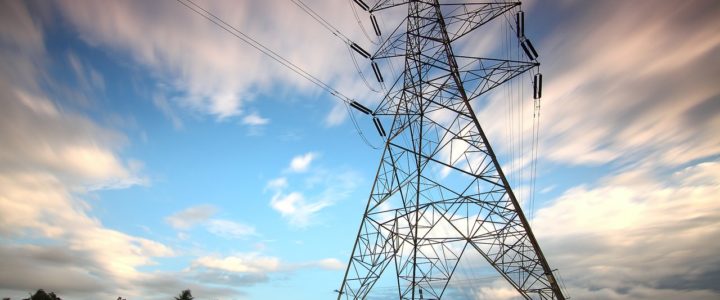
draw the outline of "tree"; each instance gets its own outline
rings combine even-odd
[[[54,292],[50,292],[49,294],[42,289],[38,289],[35,294],[30,296],[30,298],[23,299],[26,300],[62,300],[61,298],[57,296]]]
[[[175,300],[193,300],[194,298],[191,293],[191,290],[187,289],[189,290],[183,290],[178,297],[175,297]]]

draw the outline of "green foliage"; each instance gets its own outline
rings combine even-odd
[[[175,297],[175,300],[193,300],[194,298],[191,293],[191,290],[187,289],[189,290],[183,290],[180,294],[179,296]]]
[[[28,298],[22,300],[63,300],[58,296],[53,292],[48,293],[43,290],[43,289],[39,289],[36,293],[32,295]]]
[[[40,289],[35,292],[35,294],[31,294],[29,298],[21,299],[24,300],[63,300],[59,297],[53,292],[48,293],[43,290],[44,289]],[[191,290],[187,289],[182,291],[178,296],[174,297],[177,300],[193,300],[194,298],[192,295]],[[118,296],[117,300],[125,300],[127,299]],[[10,298],[6,297],[1,300],[11,300]]]

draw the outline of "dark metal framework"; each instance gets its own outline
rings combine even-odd
[[[388,0],[362,8],[370,13],[401,5],[408,5],[408,15],[401,25],[392,33],[372,56],[374,70],[379,72],[375,61],[395,57],[404,57],[404,71],[391,86],[377,108],[372,112],[381,135],[386,136],[384,151],[341,287],[338,291],[338,299],[366,299],[383,272],[396,272],[398,299],[441,299],[462,256],[474,251],[480,255],[526,299],[565,299],[527,221],[471,106],[471,101],[517,76],[539,65],[534,48],[527,61],[482,58],[454,55],[452,43],[470,32],[502,15],[520,4],[516,2],[441,4],[437,0],[401,1]],[[386,133],[380,120],[392,121]],[[524,43],[524,34],[517,37]]]

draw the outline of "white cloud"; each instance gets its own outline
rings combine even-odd
[[[165,220],[174,228],[179,229],[188,229],[198,224],[205,222],[217,212],[217,208],[211,205],[200,205],[196,206],[190,207],[167,217]]]
[[[333,106],[330,112],[325,119],[325,124],[328,126],[335,126],[341,124],[347,117],[347,109],[344,103],[337,103],[333,105]]]
[[[115,152],[118,145],[123,143],[126,138],[118,133],[98,126],[88,119],[64,109],[62,111],[49,99],[39,92],[32,92],[8,86],[9,80],[3,80],[0,84],[4,100],[1,105],[2,109],[0,121],[0,135],[5,143],[0,152],[0,162],[18,169],[37,169],[62,175],[65,180],[88,187],[103,187],[124,186],[146,182],[143,178],[129,168],[129,162],[123,162]]]
[[[292,192],[288,194],[277,193],[273,196],[270,203],[272,208],[281,213],[281,215],[289,220],[290,225],[300,227],[307,227],[311,222],[311,217],[324,208],[333,204],[328,200],[322,200],[311,202],[306,201],[304,196],[299,192]]]
[[[68,296],[109,298],[120,293],[128,295],[133,288],[132,281],[144,276],[140,268],[155,264],[154,258],[174,255],[174,250],[161,243],[108,228],[92,214],[92,205],[81,198],[94,196],[87,191],[100,188],[116,188],[145,182],[138,174],[141,162],[122,159],[119,150],[127,141],[123,134],[101,126],[73,109],[74,99],[66,103],[54,98],[55,94],[46,93],[41,87],[57,85],[47,68],[50,60],[45,51],[42,31],[37,20],[32,19],[23,2],[1,2],[0,7],[0,99],[0,138],[3,144],[0,150],[0,233],[4,241],[0,254],[3,272],[13,278],[3,278],[1,282],[14,282],[3,286],[3,296],[19,297],[26,294],[32,284],[44,279],[58,291],[69,291]],[[102,77],[78,60],[74,64],[80,86],[68,86],[66,89],[103,88]]]
[[[557,27],[548,39],[539,43],[545,84],[542,102],[541,160],[570,164],[610,166],[610,174],[601,183],[582,185],[568,191],[554,203],[538,212],[533,228],[552,267],[559,268],[566,280],[572,297],[582,299],[716,299],[720,293],[713,283],[717,281],[720,263],[713,253],[718,252],[718,243],[708,242],[718,240],[718,206],[713,199],[718,193],[717,163],[701,164],[672,175],[676,167],[691,164],[716,156],[720,151],[720,140],[715,133],[720,126],[719,86],[709,79],[718,77],[718,69],[706,62],[720,60],[720,37],[710,29],[717,27],[718,6],[700,4],[678,7],[669,2],[654,2],[651,12],[644,9],[650,2],[629,2],[621,4],[568,2],[561,5],[578,16],[556,23]],[[479,120],[491,120],[507,109],[507,97],[491,97],[478,112]],[[508,126],[507,122],[483,122],[491,141],[503,140]],[[478,294],[488,298],[509,299],[517,295],[505,287],[497,287]],[[502,154],[507,144],[494,143],[495,151]],[[639,10],[648,13],[641,19],[633,18]],[[524,112],[533,111],[529,100]]]
[[[242,253],[240,254],[221,258],[209,256],[201,257],[194,261],[193,265],[233,272],[246,273],[261,273],[274,272],[280,270],[280,260],[275,257],[271,257],[263,256],[257,253]]]
[[[540,192],[537,193],[544,194],[549,193],[556,189],[558,187],[555,185],[552,185],[545,187],[538,191]]]
[[[165,257],[174,255],[174,250],[158,242],[105,228],[102,223],[90,215],[88,204],[79,199],[68,189],[68,185],[50,173],[32,172],[21,173],[4,171],[0,175],[0,235],[10,238],[9,246],[13,245],[19,249],[43,251],[48,245],[43,243],[37,246],[32,242],[23,242],[23,240],[35,241],[40,240],[62,248],[66,259],[62,264],[50,265],[43,268],[27,268],[23,270],[14,270],[12,266],[21,267],[22,265],[12,265],[4,269],[8,274],[13,273],[13,282],[19,282],[12,288],[21,288],[44,277],[39,272],[66,274],[65,281],[50,280],[59,291],[75,285],[74,277],[81,282],[95,282],[86,289],[76,291],[84,295],[91,293],[113,293],[132,289],[128,282],[143,276],[139,268],[155,264],[153,257]],[[25,263],[32,265],[38,265],[38,258],[29,257]],[[0,261],[14,260],[17,256],[1,257]],[[11,254],[3,251],[0,255]]]
[[[283,67],[205,19],[176,2],[127,2],[107,3],[62,1],[57,4],[63,17],[78,31],[79,35],[91,45],[98,45],[117,50],[151,70],[154,75],[183,94],[175,104],[223,119],[240,115],[245,105],[260,93],[292,94],[319,90],[311,83]],[[310,73],[351,97],[360,98],[367,90],[355,80],[356,74],[345,46],[299,9],[287,7],[288,3],[280,0],[252,2],[231,2],[209,1],[200,4]],[[309,3],[308,4],[360,44],[364,38],[356,26],[352,12],[344,2]],[[282,34],[282,39],[272,38]]]
[[[346,266],[345,264],[338,260],[333,258],[326,258],[328,259],[323,259],[316,262],[313,264],[322,269],[331,270],[343,270]]]
[[[289,215],[294,213],[298,210],[296,207],[298,203],[304,202],[304,198],[301,193],[294,192],[296,193],[291,193],[287,195],[276,194],[272,199],[271,202],[272,207],[280,212],[284,215]]]
[[[568,190],[548,206],[541,209],[531,224],[551,268],[557,268],[571,298],[585,299],[717,299],[720,293],[716,283],[720,275],[720,259],[716,254],[720,249],[720,243],[714,242],[720,239],[720,203],[716,200],[720,189],[720,161],[700,163],[668,174],[664,170],[644,169],[628,170],[605,178],[595,185],[582,185]],[[489,266],[481,256],[470,251],[465,253],[450,285],[451,293],[460,295],[462,299],[520,299],[517,291]]]
[[[266,191],[267,189],[274,190],[281,190],[288,186],[288,181],[286,177],[280,177],[270,180],[266,185]]]
[[[551,205],[538,211],[533,227],[551,264],[560,270],[573,297],[582,298],[627,299],[666,299],[673,298],[714,299],[720,295],[716,285],[720,268],[720,243],[714,242],[720,239],[720,202],[716,200],[720,191],[720,161],[697,164],[677,172],[667,178],[650,170],[636,170],[610,177],[594,187],[580,186],[567,191]]]
[[[252,126],[259,126],[268,124],[270,121],[269,119],[261,117],[259,114],[253,112],[253,113],[250,114],[245,116],[242,121],[243,123],[244,124]]]
[[[718,19],[714,17],[720,7],[702,3],[679,7],[670,2],[652,2],[653,10],[644,9],[649,2],[630,2],[619,4],[597,3],[570,3],[582,23],[563,22],[540,48],[563,56],[545,55],[543,72],[548,79],[543,100],[542,154],[552,160],[563,163],[591,165],[614,162],[623,167],[606,176],[600,183],[581,185],[569,190],[549,206],[538,211],[533,225],[551,265],[561,270],[573,298],[592,299],[717,299],[720,293],[715,284],[720,273],[720,261],[715,253],[720,252],[720,222],[720,207],[716,197],[720,192],[720,169],[717,161],[698,163],[720,153],[720,139],[716,133],[720,125],[719,86],[709,79],[718,77],[718,68],[706,62],[720,59],[720,37],[711,28],[717,27]],[[646,13],[642,19],[634,18],[638,11]]]
[[[282,272],[289,272],[302,269],[315,268],[325,270],[341,270],[346,266],[335,258],[326,258],[321,260],[298,263],[290,263],[281,261],[278,257],[265,256],[257,252],[251,252],[249,253],[237,253],[233,255],[224,257],[212,256],[206,256],[196,259],[193,263],[193,267],[201,267],[237,273],[249,273],[262,274]]]
[[[715,130],[720,124],[719,86],[712,79],[720,74],[716,66],[707,62],[720,60],[720,38],[715,29],[720,23],[714,15],[719,9],[707,2],[679,7],[671,2],[623,2],[619,5],[608,3],[574,3],[578,17],[558,24],[548,39],[540,44],[541,53],[564,53],[560,55],[541,55],[546,85],[542,105],[542,154],[553,160],[575,164],[600,164],[615,161],[623,163],[661,163],[665,165],[676,166],[720,152],[720,137]],[[644,18],[636,18],[638,12],[643,12]]]
[[[316,168],[304,178],[303,189],[294,191],[290,186],[287,177],[280,177],[269,181],[264,189],[274,192],[269,205],[288,221],[292,227],[304,228],[316,222],[315,218],[318,212],[334,204],[338,201],[347,197],[357,184],[358,179],[356,173],[349,171],[341,171],[329,172],[321,168]],[[314,152],[311,152],[294,157],[290,163],[289,170],[298,173],[304,173],[308,170],[311,163],[317,156]]]
[[[317,153],[310,152],[305,154],[293,157],[290,163],[289,170],[295,172],[303,172],[307,171],[312,161],[317,157]]]
[[[548,84],[543,102],[544,140],[542,148],[553,160],[578,164],[595,164],[621,160],[675,166],[718,153],[717,86],[707,78],[715,78],[718,43],[713,9],[701,14],[702,5],[679,6],[664,2],[653,3],[652,11],[643,8],[647,3],[625,3],[605,14],[590,13],[577,17],[588,25],[564,24],[543,47],[542,53],[563,53],[557,60],[542,61]],[[120,291],[137,294],[129,280],[150,278],[137,269],[152,264],[152,257],[172,255],[173,251],[162,244],[108,229],[90,215],[90,206],[74,194],[75,187],[133,184],[142,181],[117,152],[125,137],[63,107],[36,89],[44,43],[39,25],[18,2],[7,2],[0,11],[0,39],[16,44],[17,51],[3,47],[0,58],[2,102],[0,112],[0,164],[0,232],[3,236],[40,237],[60,243],[75,261],[63,266],[72,279],[99,273],[98,278],[78,280],[97,291],[92,280],[99,280]],[[575,298],[717,299],[717,294],[705,280],[717,278],[717,219],[718,171],[716,162],[688,168],[669,179],[643,174],[611,178],[597,187],[582,186],[567,192],[553,205],[539,212],[536,227],[553,265],[558,265],[569,280]],[[129,2],[89,3],[62,2],[63,14],[92,45],[105,45],[124,51],[186,94],[177,104],[221,118],[238,115],[245,101],[253,98],[254,89],[272,86],[279,78],[301,88],[308,85],[279,68],[266,71],[268,63],[210,24],[171,2],[135,3]],[[315,75],[330,70],[344,72],[325,46],[293,16],[279,21],[297,27],[301,34],[271,41],[277,49],[295,49],[281,46],[304,44],[314,56],[294,52],[291,58],[301,58]],[[278,210],[291,220],[296,215],[310,223],[309,216],[337,200],[335,191],[328,188],[325,196],[311,197],[308,191],[276,192]],[[255,254],[255,265],[247,254],[231,258],[212,257],[202,261],[207,265],[264,272],[272,270],[273,258]],[[210,3],[210,7],[260,32],[274,27],[246,16],[253,4],[272,11],[266,4],[241,3],[242,9],[223,9],[224,4]],[[22,275],[26,283],[42,278],[43,273],[27,265],[7,274]],[[3,267],[18,257],[16,249],[3,249]],[[21,244],[19,253],[37,253],[38,248]],[[319,7],[329,11],[336,10],[335,3]],[[678,18],[690,15],[693,21],[678,22]],[[646,12],[646,18],[635,18],[638,10]],[[337,266],[332,261],[316,265]],[[244,53],[234,58],[224,54]],[[288,189],[286,181],[278,190]]]
[[[73,71],[74,72],[80,88],[86,92],[90,92],[94,90],[104,91],[105,87],[105,82],[103,76],[95,69],[91,66],[85,63],[81,62],[81,59],[73,53],[71,51],[68,55],[68,62]]]
[[[190,237],[188,233],[187,232],[179,231],[177,234],[177,238],[182,241],[185,241],[189,239]]]
[[[166,118],[170,119],[175,129],[183,129],[183,123],[181,119],[175,110],[167,100],[164,95],[158,94],[153,97],[153,103],[161,112]]]
[[[240,239],[257,235],[255,227],[234,221],[224,219],[212,218],[216,213],[218,209],[212,205],[204,204],[190,207],[166,217],[164,220],[174,228],[180,230],[188,230],[196,226],[201,226],[210,233],[224,238],[233,239]],[[186,240],[189,237],[187,232],[180,231],[177,236],[182,240]]]
[[[255,228],[251,226],[228,220],[217,219],[209,220],[206,226],[208,231],[216,235],[228,238],[237,239],[257,235]]]

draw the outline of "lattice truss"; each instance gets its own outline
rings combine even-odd
[[[500,16],[519,5],[515,2],[460,4],[440,4],[435,0],[416,1],[382,1],[365,10],[376,11],[407,4],[408,16],[378,48],[372,57],[374,61],[401,57],[404,61],[404,71],[391,86],[373,114],[389,127],[383,154],[369,200],[337,299],[367,299],[381,275],[389,273],[397,279],[397,291],[390,294],[400,299],[439,299],[443,297],[461,258],[468,255],[482,257],[526,299],[564,299],[509,185],[470,105],[471,101],[538,65],[533,48],[527,61],[459,56],[454,55],[452,44],[473,30],[493,20],[505,22]]]

